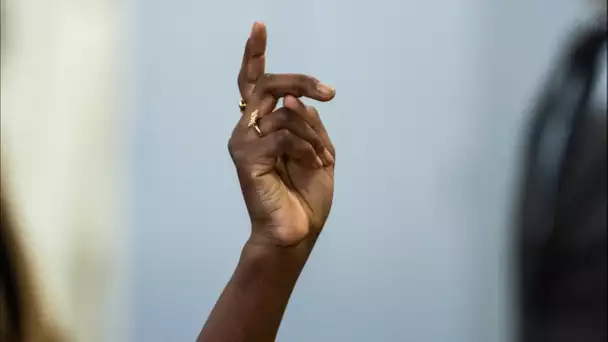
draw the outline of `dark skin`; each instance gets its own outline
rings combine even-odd
[[[234,273],[215,306],[198,338],[199,342],[274,341],[284,312],[297,280],[329,215],[333,199],[335,150],[315,108],[303,104],[299,97],[305,97],[321,101],[331,101],[335,95],[335,90],[306,75],[265,73],[266,29],[262,23],[256,23],[247,42],[238,81],[241,96],[247,103],[247,107],[233,132],[228,145],[238,176],[251,221],[251,235],[243,248],[240,260]],[[257,109],[260,113],[259,126],[262,136],[248,125],[251,113]],[[274,109],[283,97],[283,107]]]

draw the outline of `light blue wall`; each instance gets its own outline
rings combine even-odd
[[[470,0],[446,1],[295,1],[263,0],[253,1],[135,0],[136,40],[135,52],[137,105],[132,172],[135,196],[133,275],[134,341],[193,341],[233,270],[250,227],[225,142],[238,118],[236,78],[244,44],[254,19],[265,21],[269,29],[268,71],[310,73],[338,88],[334,103],[318,105],[338,151],[334,211],[293,295],[278,340],[291,342],[340,341],[490,342],[507,340],[509,307],[507,231],[519,129],[531,96],[559,44],[582,11],[581,4],[573,0],[504,1]]]

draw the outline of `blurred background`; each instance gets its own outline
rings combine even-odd
[[[2,166],[45,291],[45,299],[63,328],[71,332],[77,341],[193,341],[233,270],[250,227],[226,144],[239,113],[236,80],[244,45],[253,21],[265,21],[269,30],[268,72],[307,72],[337,88],[337,99],[318,106],[338,151],[335,203],[329,222],[295,290],[279,334],[278,341],[408,341],[509,342],[513,330],[510,255],[513,204],[523,126],[534,95],[570,33],[596,10],[588,2],[568,0],[351,1],[287,1],[97,0],[2,0]]]
[[[128,332],[131,328],[128,319],[130,275],[125,270],[132,267],[127,258],[133,246],[126,243],[132,227],[126,222],[128,164],[124,157],[129,148],[124,142],[130,133],[126,128],[133,111],[126,110],[128,93],[133,87],[128,81],[126,65],[131,59],[125,37],[130,36],[130,24],[126,20],[126,2],[102,0],[72,1],[2,0],[2,70],[1,74],[2,184],[14,205],[15,215],[33,261],[34,273],[39,280],[45,306],[63,329],[77,341],[129,341]]]

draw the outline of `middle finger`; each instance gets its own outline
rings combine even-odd
[[[326,166],[333,164],[333,159],[326,149],[326,147],[322,139],[316,131],[306,122],[304,118],[288,108],[283,107],[267,115],[259,121],[259,127],[264,137],[274,132],[286,129],[296,135],[310,144]]]
[[[252,112],[256,109],[260,118],[269,113],[274,109],[279,98],[283,97],[289,94],[298,97],[302,96],[321,101],[330,101],[335,95],[335,90],[331,87],[310,76],[299,74],[265,74],[257,82],[247,105],[248,110],[246,110],[242,123],[247,123]]]
[[[257,82],[253,93],[260,96],[264,94],[271,94],[276,98],[283,97],[288,94],[298,97],[306,97],[320,101],[330,101],[335,95],[335,90],[331,87],[310,76],[302,74],[265,74]]]

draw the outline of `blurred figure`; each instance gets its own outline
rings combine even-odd
[[[2,192],[0,194],[0,334],[0,341],[29,342],[60,342],[59,331],[44,309],[39,297],[39,290],[35,284],[35,280],[31,272],[32,270],[21,239],[10,215],[10,210]]]
[[[596,342],[607,341],[607,263],[606,228],[607,191],[606,106],[596,102],[593,95],[607,92],[605,81],[597,82],[606,67],[606,19],[604,11],[598,22],[578,34],[555,70],[536,109],[531,128],[526,159],[520,235],[521,303],[522,317],[521,324],[522,340],[526,342],[564,342],[569,341]]]
[[[121,133],[123,126],[118,119],[122,104],[118,98],[128,90],[123,88],[120,66],[125,57],[120,40],[124,33],[121,24],[121,2],[110,0],[95,0],[83,2],[63,0],[2,0],[1,130],[2,138],[2,194],[10,203],[12,225],[21,242],[19,251],[28,261],[17,265],[28,265],[33,277],[31,283],[39,288],[40,301],[48,315],[53,317],[55,326],[77,341],[95,342],[129,340],[126,331],[126,290],[124,245],[126,234],[122,224],[123,189],[121,182]],[[3,203],[3,231],[5,210]]]

